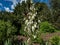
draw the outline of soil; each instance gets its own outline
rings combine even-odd
[[[42,33],[40,37],[45,41],[47,41],[52,37],[58,35],[56,36],[60,36],[60,32],[57,32],[53,33]],[[17,35],[18,40],[26,41],[27,39],[27,37],[18,35],[18,37]],[[37,43],[33,43],[33,45],[40,45]]]
[[[48,41],[51,37],[56,36],[60,36],[60,32],[54,32],[56,33],[51,33],[41,34],[41,38],[45,41]]]

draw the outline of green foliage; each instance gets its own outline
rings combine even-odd
[[[56,29],[51,25],[53,24],[51,24],[46,21],[44,23],[43,21],[40,25],[40,31],[46,33],[47,32],[52,33],[56,31]]]
[[[60,41],[60,37],[58,36],[53,36],[50,40],[51,44],[54,45],[60,45],[59,43]]]
[[[9,21],[7,22],[6,22],[2,20],[0,20],[0,41],[4,41],[6,38],[10,37],[15,34],[15,32],[18,30],[13,26],[12,25]]]
[[[15,33],[16,31],[17,33],[17,29],[9,22],[4,23],[7,25],[5,25],[6,27],[8,37],[10,35],[14,35]]]

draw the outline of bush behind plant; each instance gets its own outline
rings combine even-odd
[[[53,24],[51,24],[46,21],[44,23],[43,21],[40,25],[40,31],[46,33],[47,32],[51,33],[56,32],[56,29],[51,25]]]

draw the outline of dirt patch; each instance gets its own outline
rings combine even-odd
[[[47,41],[52,37],[58,35],[56,36],[60,36],[60,32],[54,32],[56,33],[51,33],[41,34],[41,38],[45,41]]]

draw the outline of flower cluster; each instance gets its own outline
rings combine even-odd
[[[32,3],[32,5],[31,5],[29,10],[30,10],[27,14],[28,17],[26,17],[24,18],[25,22],[25,26],[24,30],[30,37],[31,35],[35,38],[36,38],[36,33],[35,35],[36,31],[35,33],[38,23],[41,22],[40,20],[36,21],[34,21],[36,16],[37,16],[37,12],[35,6],[36,5]],[[35,36],[33,36],[34,34]]]

